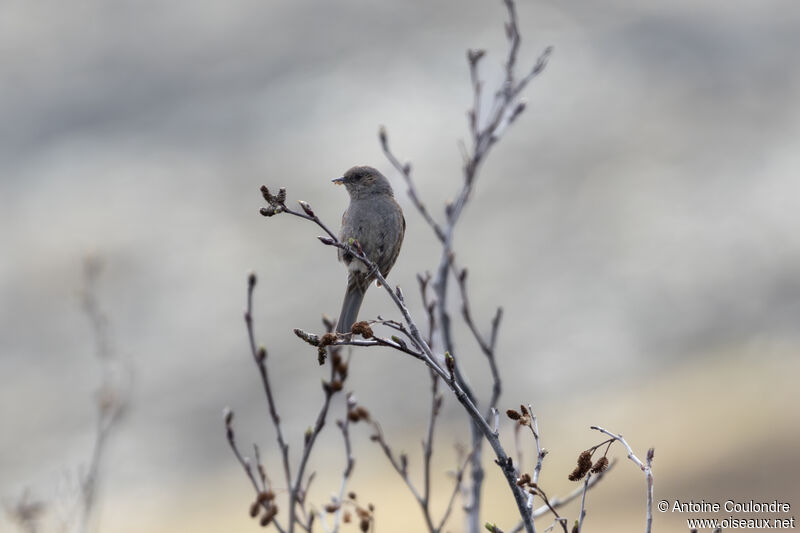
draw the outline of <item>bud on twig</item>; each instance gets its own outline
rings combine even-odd
[[[325,314],[323,314],[321,319],[323,324],[328,332],[332,332],[336,325],[335,321]]]
[[[398,344],[401,348],[406,349],[407,345],[403,339],[399,337],[392,335],[391,340]]]
[[[313,346],[319,346],[320,340],[317,335],[306,332],[298,328],[296,328],[292,331],[300,338],[309,344]]]
[[[454,357],[447,351],[445,354],[446,365],[450,375],[450,379],[453,380],[455,379],[454,372],[455,368],[455,364]]]
[[[298,202],[301,207],[306,214],[311,217],[315,217],[314,211],[311,208],[308,203],[302,200],[298,200]]]
[[[379,139],[383,150],[388,150],[388,142],[387,133],[385,127],[386,126],[381,125],[379,129]]]
[[[522,98],[512,112],[509,118],[509,124],[514,122],[518,117],[526,108],[526,101]]]
[[[467,53],[469,63],[474,66],[485,54],[485,50],[479,49],[470,49]]]

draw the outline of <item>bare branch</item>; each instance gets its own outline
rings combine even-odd
[[[295,509],[301,490],[301,484],[310,455],[317,438],[325,424],[328,411],[330,406],[331,398],[337,391],[336,389],[323,383],[323,388],[324,394],[322,406],[320,408],[314,425],[310,432],[306,432],[304,440],[304,447],[295,477],[294,485],[290,486],[289,518],[290,522],[289,529],[291,533],[292,526],[296,518],[296,513]],[[333,378],[334,367],[331,364],[331,373]]]
[[[438,391],[439,378],[431,369],[430,373],[431,381],[431,401],[429,419],[428,423],[427,436],[423,442],[423,477],[424,481],[423,496],[427,506],[429,502],[430,494],[431,475],[430,473],[431,461],[433,450],[433,441],[435,425],[442,403],[443,398]]]
[[[385,128],[381,127],[379,131],[379,137],[382,149],[389,162],[398,170],[406,183],[408,195],[414,205],[429,225],[439,240],[443,241],[445,237],[440,225],[435,221],[428,211],[424,204],[420,199],[415,185],[411,177],[411,167],[410,163],[402,164],[400,162],[390,149],[388,143],[388,136]]]
[[[346,460],[337,501],[342,503],[345,493],[346,485],[354,466],[354,461],[349,433],[350,418],[346,417],[344,420],[337,421],[337,425],[341,430],[345,446],[345,454]],[[332,532],[336,533],[339,529],[342,511],[341,504],[335,514]],[[347,396],[348,412],[352,406],[356,406],[351,394]]]
[[[329,381],[323,381],[323,401],[313,426],[306,432],[301,456],[293,477],[288,452],[288,445],[284,437],[275,401],[273,395],[266,362],[268,353],[263,346],[257,347],[253,325],[253,294],[257,279],[254,273],[249,273],[248,278],[247,305],[244,315],[247,328],[251,354],[258,368],[267,401],[271,421],[276,431],[276,437],[281,451],[284,474],[288,490],[289,516],[286,531],[293,533],[295,525],[310,533],[315,514],[306,512],[305,497],[314,473],[308,477],[306,488],[303,488],[306,467],[318,435],[324,427],[332,396],[341,389],[346,374],[341,370],[339,352],[333,352],[339,363],[331,365]],[[232,414],[228,413],[226,419],[228,441],[237,458],[253,484],[259,498],[256,503],[266,510],[261,519],[261,524],[275,523],[276,506],[269,500],[263,500],[261,494],[268,491],[266,485],[267,477],[259,460],[257,467],[263,483],[260,489],[249,459],[243,457],[236,446],[231,424]],[[285,209],[285,190],[281,190],[275,197],[264,187],[261,191],[269,203],[274,214],[285,211],[315,222],[324,227],[305,203],[302,203],[305,214]],[[329,320],[322,319],[329,331],[332,326]],[[258,511],[251,508],[251,515],[255,517]]]
[[[417,277],[420,288],[422,302],[428,317],[428,336],[425,340],[429,346],[432,345],[433,334],[436,326],[435,313],[435,302],[429,301],[428,296],[428,288],[431,277],[430,273],[426,272],[424,275],[418,273]]]
[[[333,347],[338,346],[348,346],[371,347],[379,346],[392,348],[412,356],[412,357],[423,360],[425,359],[424,354],[410,349],[403,340],[395,336],[390,339],[374,336],[368,339],[360,339],[354,338],[345,333],[344,337],[340,334],[336,334],[336,338],[327,343],[323,344],[321,339],[317,336],[299,329],[294,329],[295,334],[310,344],[323,348],[327,346]]]
[[[472,458],[472,451],[464,459],[459,468],[455,473],[455,478],[456,482],[451,493],[447,506],[436,530],[437,532],[442,530],[450,515],[457,495],[459,493],[462,486],[463,478],[464,473]]]
[[[407,456],[401,453],[398,459],[395,455],[387,441],[378,422],[374,420],[370,420],[375,432],[371,437],[373,441],[378,443],[392,466],[402,479],[420,506],[429,533],[440,533],[451,514],[455,499],[460,490],[465,470],[471,459],[471,453],[467,455],[454,473],[455,481],[448,503],[438,525],[434,526],[430,505],[430,450],[426,444],[432,441],[432,427],[434,426],[436,413],[432,412],[432,420],[429,424],[429,433],[427,439],[423,444],[424,487],[421,493],[409,478]],[[441,402],[441,397],[438,393],[436,384],[439,378],[433,375],[432,391],[434,398],[438,398],[432,409],[438,412]]]
[[[480,164],[487,156],[491,147],[499,138],[501,128],[511,123],[524,109],[524,102],[515,103],[515,99],[532,78],[544,68],[549,49],[540,59],[529,74],[517,82],[515,71],[516,61],[520,41],[515,6],[513,0],[505,0],[509,20],[506,26],[509,48],[505,68],[505,80],[501,89],[496,94],[493,108],[486,121],[482,122],[480,105],[482,88],[478,72],[479,61],[484,55],[484,51],[469,51],[468,57],[473,93],[473,107],[468,113],[472,145],[471,153],[464,148],[464,179],[461,189],[454,202],[446,206],[446,225],[437,235],[442,243],[441,259],[432,284],[436,295],[436,319],[441,335],[444,350],[452,354],[456,352],[451,336],[450,319],[447,309],[448,269],[453,263],[453,239],[455,226],[470,197]],[[482,435],[483,431],[479,424],[472,424],[471,429],[473,447],[475,451],[472,467],[472,479],[471,502],[468,506],[468,532],[477,533],[480,528],[478,512],[483,474],[481,459]],[[485,418],[489,417],[500,392],[500,383],[493,357],[489,357],[495,388]],[[477,400],[456,364],[454,373],[460,386],[473,404],[477,405]],[[524,516],[522,501],[518,497],[517,502],[520,507],[520,512]],[[526,529],[531,532],[534,525],[526,523]],[[473,323],[473,332],[478,332]]]
[[[253,470],[252,462],[241,454],[236,443],[233,425],[234,414],[230,409],[226,408],[223,415],[226,429],[226,436],[229,444],[234,454],[251,483],[258,497],[251,509],[250,513],[253,518],[258,514],[258,508],[263,507],[265,513],[271,513],[272,499],[267,497],[268,493],[268,487],[264,485],[260,485]],[[280,533],[286,532],[277,519],[273,516],[271,522]],[[261,473],[264,469],[258,461],[258,469]],[[266,481],[265,475],[261,481]]]
[[[646,533],[651,533],[653,514],[652,516],[653,494],[653,489],[654,481],[652,471],[652,461],[654,457],[654,449],[650,448],[647,453],[646,462],[642,462],[634,453],[631,447],[620,434],[615,434],[599,426],[591,426],[590,428],[601,432],[622,443],[628,453],[627,457],[639,467],[644,473],[646,477],[647,487],[646,528]]]
[[[84,262],[84,288],[82,292],[82,308],[91,325],[96,348],[96,354],[102,365],[103,379],[97,392],[95,400],[97,412],[95,438],[88,467],[80,479],[81,501],[79,531],[88,531],[94,510],[101,473],[101,466],[109,438],[129,407],[130,401],[130,383],[132,379],[132,371],[128,362],[116,354],[112,344],[108,317],[102,310],[98,301],[96,284],[103,267],[102,260],[89,255]],[[119,382],[121,378],[128,382],[124,385]]]
[[[430,513],[427,500],[419,491],[410,479],[408,475],[408,467],[406,454],[401,454],[399,459],[396,458],[391,448],[384,437],[381,427],[377,421],[373,420],[371,422],[375,432],[371,437],[372,440],[380,445],[385,455],[394,469],[399,474],[421,508],[428,530],[431,532],[435,531]]]
[[[577,533],[580,533],[582,529],[584,519],[586,515],[585,505],[586,501],[586,496],[592,476],[590,472],[586,477],[583,486],[579,516],[578,521]]]
[[[251,354],[258,368],[266,398],[271,421],[276,431],[276,437],[281,453],[284,472],[287,487],[291,487],[290,461],[288,452],[289,447],[284,438],[280,420],[273,396],[266,363],[267,357],[267,350],[262,346],[257,348],[253,324],[253,294],[257,281],[257,275],[251,271],[248,275],[247,296],[247,305],[244,317],[246,324]]]
[[[471,307],[466,284],[468,271],[465,267],[459,271],[451,261],[452,268],[458,282],[462,303],[462,316],[486,358],[489,364],[493,384],[492,393],[488,406],[487,419],[491,417],[492,410],[496,408],[502,389],[502,384],[495,356],[495,347],[500,324],[503,314],[503,307],[498,307],[491,323],[492,327],[488,342],[479,332],[472,318]]]

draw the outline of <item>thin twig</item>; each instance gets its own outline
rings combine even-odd
[[[97,414],[95,438],[88,466],[85,473],[80,478],[80,491],[81,501],[79,523],[79,531],[88,532],[96,501],[97,489],[100,481],[102,460],[105,455],[108,439],[129,407],[130,399],[130,386],[125,391],[114,379],[113,365],[119,365],[130,382],[132,369],[116,354],[111,340],[109,319],[98,302],[96,285],[103,266],[102,261],[91,256],[84,261],[84,280],[85,286],[82,292],[82,308],[91,325],[96,348],[96,355],[101,362],[104,376],[95,399]]]
[[[535,441],[537,452],[537,461],[532,478],[533,482],[534,483],[538,484],[540,473],[542,468],[543,460],[547,453],[547,451],[542,449],[540,439],[540,435],[538,427],[538,420],[533,411],[531,404],[528,404],[528,409],[530,414],[531,420],[530,428]]]
[[[394,469],[399,474],[419,505],[420,507],[429,532],[435,531],[427,500],[419,491],[410,479],[408,475],[408,467],[406,454],[401,454],[400,459],[396,458],[391,448],[384,437],[381,427],[377,421],[373,420],[371,422],[375,432],[371,438],[380,445],[385,455]]]
[[[305,505],[305,497],[307,490],[302,487],[305,476],[305,471],[314,445],[318,436],[325,424],[332,397],[341,387],[336,388],[331,385],[336,377],[336,368],[331,364],[330,382],[323,382],[324,398],[314,424],[305,436],[302,452],[294,477],[292,476],[287,443],[283,435],[280,419],[273,395],[266,362],[268,353],[263,346],[257,348],[253,324],[253,294],[257,279],[255,273],[250,273],[248,277],[247,306],[244,314],[251,353],[258,368],[266,398],[272,423],[275,428],[277,441],[281,451],[284,474],[288,491],[288,509],[289,516],[286,531],[292,533],[296,524],[309,533],[315,516],[307,512]],[[248,460],[243,457],[236,446],[230,421],[226,414],[226,422],[228,439],[234,453],[258,492],[266,487],[260,489]],[[310,220],[314,220],[322,226],[321,222],[315,216],[294,212],[295,215]],[[265,501],[262,506],[270,510]],[[313,472],[306,483],[310,484]],[[265,198],[269,195],[268,191],[264,191]],[[259,473],[263,468],[259,462]],[[298,518],[298,508],[302,516]],[[265,472],[261,476],[265,480]],[[274,522],[274,513],[271,520]]]
[[[591,480],[592,476],[591,472],[586,475],[586,477],[583,486],[579,515],[577,533],[580,533],[582,530],[583,523],[586,513],[585,505],[586,503],[586,495],[588,491],[589,484]]]
[[[547,533],[555,528],[556,525],[560,525],[564,533],[567,533],[567,519],[563,517],[557,517],[550,526],[545,529],[543,533]]]
[[[253,471],[252,463],[249,458],[244,457],[239,450],[235,439],[235,435],[233,427],[233,412],[229,409],[225,409],[224,418],[226,429],[226,436],[229,444],[236,458],[253,486],[254,490],[258,494],[265,490],[265,487],[259,485],[258,481]],[[277,519],[273,517],[272,522],[280,533],[284,533],[285,530]],[[264,509],[268,509],[268,503],[265,499],[261,504]]]
[[[503,307],[498,307],[494,317],[491,322],[491,331],[488,342],[479,331],[472,318],[472,312],[466,283],[468,271],[465,267],[459,271],[451,260],[452,269],[457,279],[462,301],[462,316],[486,358],[489,365],[493,384],[491,397],[488,405],[487,418],[491,416],[492,409],[496,408],[502,389],[502,384],[495,356],[495,348],[500,324],[503,314]]]
[[[455,475],[456,482],[451,493],[447,506],[438,526],[435,531],[438,532],[442,530],[450,515],[453,508],[454,502],[457,495],[462,487],[463,475],[467,467],[471,460],[472,452],[466,456],[456,472]]]
[[[455,499],[461,487],[464,472],[471,459],[471,453],[467,455],[454,475],[456,481],[443,514],[438,523],[435,527],[430,508],[430,469],[428,456],[424,457],[425,485],[421,494],[408,475],[408,461],[405,454],[401,454],[399,459],[395,456],[383,433],[379,423],[374,420],[370,420],[375,432],[370,439],[378,443],[392,466],[402,479],[420,506],[429,533],[440,533],[451,514]],[[433,393],[436,397],[437,393],[434,387]],[[426,447],[423,453],[427,453]]]
[[[428,317],[428,336],[425,340],[429,346],[433,344],[433,336],[436,325],[435,316],[435,303],[428,300],[428,288],[431,277],[430,273],[427,272],[423,275],[418,273],[417,277],[420,288],[421,298],[422,302]]]
[[[345,467],[342,476],[339,493],[337,500],[339,507],[335,512],[332,533],[337,533],[339,529],[342,510],[341,503],[344,497],[347,482],[352,472],[354,465],[354,461],[349,433],[349,428],[350,420],[348,416],[343,420],[337,421],[337,425],[341,430],[345,446],[345,459],[346,457]],[[348,409],[355,404],[352,395],[348,394],[347,401],[348,405]],[[320,521],[324,524],[324,520]]]
[[[538,420],[535,415],[531,404],[529,402],[528,407],[528,412],[530,419],[528,426],[532,433],[535,442],[537,458],[532,477],[532,484],[538,487],[540,475],[544,458],[548,452],[541,447],[540,435],[538,427]],[[534,498],[535,494],[531,491],[528,503],[529,509],[533,510]],[[548,508],[552,506],[547,500],[545,503]]]
[[[374,347],[379,346],[392,348],[412,356],[418,359],[424,360],[424,354],[412,350],[406,345],[396,340],[377,337],[373,337],[369,339],[351,339],[341,337],[326,346],[347,346],[370,347]]]
[[[423,497],[428,508],[430,499],[431,472],[431,461],[433,450],[433,442],[435,426],[442,402],[442,397],[438,391],[439,378],[431,369],[430,373],[431,381],[431,401],[429,418],[428,423],[427,435],[423,442]]]
[[[317,438],[325,424],[331,401],[332,396],[336,391],[331,387],[323,387],[324,393],[323,403],[319,410],[313,427],[310,433],[306,432],[303,450],[295,478],[295,482],[290,491],[290,506],[289,510],[290,524],[289,528],[291,532],[291,526],[296,518],[295,508],[301,488],[301,484],[310,455]],[[331,371],[333,374],[333,365],[331,365]]]
[[[253,324],[253,294],[257,281],[255,272],[250,272],[248,276],[247,297],[247,307],[244,315],[251,354],[258,368],[266,398],[271,421],[276,431],[276,437],[282,457],[283,468],[287,487],[292,487],[292,480],[290,470],[289,447],[283,435],[280,419],[272,393],[266,361],[267,357],[266,349],[262,347],[257,347]],[[289,525],[290,531],[293,524]]]
[[[424,204],[420,199],[415,185],[411,177],[411,167],[409,163],[404,164],[400,163],[399,159],[393,154],[388,145],[388,138],[385,128],[381,127],[379,133],[379,137],[382,149],[389,162],[398,170],[406,183],[408,195],[414,205],[432,229],[437,237],[440,241],[444,241],[444,234],[439,224],[433,218],[428,211]]]
[[[591,426],[590,428],[601,432],[618,441],[624,445],[628,453],[627,457],[637,465],[644,473],[646,477],[647,487],[646,520],[646,533],[651,533],[653,514],[652,516],[653,497],[653,489],[654,481],[652,471],[652,461],[654,457],[654,449],[650,448],[647,453],[646,462],[642,462],[634,453],[631,447],[620,434],[615,434],[599,426]]]

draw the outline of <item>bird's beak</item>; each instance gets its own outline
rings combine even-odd
[[[338,177],[340,178],[333,179],[332,182],[337,185],[341,185],[344,184],[344,177]]]

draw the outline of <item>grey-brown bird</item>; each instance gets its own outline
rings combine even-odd
[[[401,208],[395,200],[390,183],[377,169],[367,166],[357,166],[348,170],[343,177],[331,180],[335,183],[344,185],[350,195],[350,203],[342,218],[339,240],[346,243],[351,239],[356,239],[361,246],[367,258],[373,262],[384,277],[388,275],[398,256],[405,232],[405,221]],[[340,261],[344,262],[348,270],[347,287],[337,324],[336,333],[348,333],[356,320],[366,291],[375,277],[362,262],[340,249],[338,254]]]

